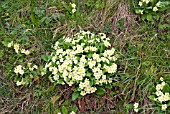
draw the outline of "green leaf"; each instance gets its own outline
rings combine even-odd
[[[44,61],[48,61],[48,56],[42,55],[41,57]]]
[[[108,84],[107,83],[106,88],[111,89],[112,89],[112,88],[111,84]]]
[[[2,43],[4,46],[8,46],[8,42],[4,41],[2,41]]]
[[[90,77],[92,74],[92,73],[87,71],[86,76]]]
[[[148,21],[152,21],[152,15],[151,14],[147,14],[147,19]]]
[[[72,99],[73,101],[77,99],[79,96],[79,92],[77,91],[72,94]]]
[[[113,91],[115,92],[110,92],[110,94],[112,97],[118,93],[120,91]]]
[[[135,9],[135,13],[138,14],[142,13],[141,12],[140,13],[141,9]]]
[[[94,82],[94,79],[92,78],[90,78],[90,86],[93,86]]]
[[[134,107],[133,104],[126,104],[126,108],[129,109],[133,108]]]
[[[30,17],[33,24],[36,25],[36,21],[35,17],[33,13],[32,12]]]
[[[102,43],[100,46],[100,52],[101,54],[104,50],[105,45]]]
[[[147,9],[152,9],[152,6],[148,7],[145,8]]]
[[[144,15],[141,15],[141,19],[144,21],[146,19],[147,15],[146,14],[142,14]]]
[[[72,111],[77,112],[78,111],[78,107],[75,105],[72,107]]]
[[[170,106],[170,102],[168,102],[167,105],[167,107]]]
[[[165,84],[162,90],[164,92],[170,92],[170,86],[167,84]]]
[[[61,96],[59,95],[54,95],[56,96],[52,96],[51,99],[51,103],[54,104],[58,101]]]
[[[96,92],[96,94],[101,95],[102,95],[107,91],[103,88],[99,87]]]
[[[149,98],[150,100],[154,101],[155,95],[150,95]]]
[[[66,107],[64,106],[62,106],[62,113],[64,114],[68,114],[68,111]]]

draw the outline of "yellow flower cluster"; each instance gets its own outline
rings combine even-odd
[[[170,93],[166,92],[164,93],[162,92],[163,88],[164,87],[166,83],[164,81],[162,77],[159,79],[161,80],[161,84],[157,84],[156,87],[156,92],[155,93],[157,97],[153,99],[156,101],[159,101],[162,105],[162,110],[166,110],[167,106],[166,102],[170,101]]]
[[[149,0],[142,0],[142,2],[146,2],[147,5],[150,1],[151,0]]]
[[[30,53],[30,51],[29,50],[21,49],[20,49],[20,45],[17,43],[14,44],[12,40],[9,44],[8,42],[8,47],[12,47],[12,45],[16,53],[19,53],[19,51],[22,51],[20,52],[26,55],[29,55]]]
[[[136,103],[135,101],[134,106],[134,111],[137,112],[138,112],[139,108],[138,110],[139,103]]]
[[[158,11],[158,6],[159,8],[161,3],[162,2],[158,1],[155,6],[154,6],[152,10],[155,12]],[[149,0],[141,0],[141,2],[140,0],[138,4],[141,8],[142,7],[144,2],[147,4],[151,1]],[[140,14],[143,14],[143,10],[139,10]]]
[[[52,74],[49,78],[51,82],[56,82],[59,84],[67,84],[70,86],[74,85],[72,84],[77,84],[79,89],[80,89],[80,94],[83,96],[87,94],[93,93],[98,89],[95,87],[110,83],[112,82],[112,77],[111,79],[110,74],[114,74],[117,70],[117,66],[114,62],[118,59],[114,56],[115,52],[114,48],[107,49],[112,45],[109,42],[110,38],[106,38],[106,35],[102,33],[96,35],[88,31],[87,32],[83,31],[81,31],[75,35],[71,38],[65,37],[62,39],[65,41],[57,41],[53,47],[55,51],[51,54],[51,58],[48,63],[45,64],[44,71],[40,74],[44,75],[48,70]]]
[[[151,1],[149,0],[142,0],[140,1],[139,1],[138,5],[141,7],[145,1],[146,5],[147,4]]]
[[[162,2],[158,1],[155,6],[154,8],[153,6],[153,10],[154,12],[158,11],[158,7],[161,7],[161,3]]]
[[[96,87],[92,87],[91,88],[89,79],[86,78],[84,82],[80,82],[79,87],[80,88],[83,90],[81,91],[80,95],[85,96],[87,94],[93,93],[98,89]]]
[[[72,5],[70,2],[72,9],[72,10],[73,15],[76,11],[76,4],[72,3]]]
[[[16,84],[18,86],[26,84],[25,83],[23,80],[21,81],[17,81]]]
[[[33,74],[29,74],[28,72],[29,70],[29,72],[35,70],[33,69],[38,69],[38,66],[36,65],[32,65],[32,63],[27,63],[27,67],[26,68],[21,65],[16,66],[14,69],[14,71],[17,75],[22,75],[21,78],[22,76],[22,80],[20,82],[19,79],[16,83],[17,87],[18,86],[26,84],[26,79],[28,78],[33,79],[34,78]],[[25,76],[30,76],[28,77],[23,77]]]
[[[24,74],[24,70],[23,70],[21,65],[19,65],[14,68],[14,72],[17,74],[19,74],[23,75]]]
[[[77,114],[73,111],[72,111],[68,114]],[[59,114],[63,114],[60,112],[56,113]]]
[[[30,51],[29,50],[21,49],[21,53],[26,54],[24,55],[29,55],[30,53]]]
[[[77,114],[73,111],[71,111],[70,114]]]

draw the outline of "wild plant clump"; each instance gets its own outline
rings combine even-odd
[[[139,0],[138,4],[137,6],[136,4],[135,11],[137,14],[141,14],[142,15],[142,19],[145,19],[149,21],[153,21],[154,17],[155,19],[160,17],[159,16],[159,15],[156,13],[164,11],[168,9],[168,6],[170,3],[169,1],[165,1],[151,0]]]
[[[48,57],[48,61],[45,66],[44,70],[41,75],[48,75],[51,82],[53,83],[62,84],[62,85],[67,84],[71,86],[75,85],[76,88],[74,92],[76,92],[82,96],[84,96],[88,94],[96,92],[98,90],[99,94],[105,91],[103,88],[98,88],[101,86],[105,85],[109,85],[113,80],[114,75],[117,70],[117,64],[114,62],[118,59],[115,56],[115,49],[111,47],[110,40],[104,33],[100,33],[96,35],[90,32],[91,31],[84,32],[86,31],[80,31],[80,32],[76,34],[72,37],[63,37],[63,39],[58,40],[53,47],[53,52],[52,52],[50,57]]]
[[[160,108],[157,109],[164,111],[169,110],[166,108],[169,108],[170,104],[170,86],[167,82],[166,84],[166,80],[163,80],[165,79],[161,77],[159,82],[155,87],[153,90],[154,90],[152,95],[149,96],[150,99],[156,103],[154,104]]]

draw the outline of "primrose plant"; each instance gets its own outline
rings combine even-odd
[[[89,31],[85,32],[86,31],[80,31],[80,32],[71,37],[63,37],[63,39],[58,40],[53,47],[54,49],[50,56],[48,57],[48,61],[45,66],[44,70],[41,75],[48,75],[51,82],[53,83],[62,84],[62,85],[67,84],[70,86],[75,86],[75,90],[72,96],[73,100],[79,97],[80,96],[84,96],[88,94],[96,92],[98,94],[103,94],[106,90],[100,86],[107,85],[111,85],[115,73],[117,69],[117,65],[115,62],[117,58],[115,56],[115,49],[111,47],[110,40],[104,33],[100,33],[97,35],[94,34]]]
[[[135,11],[136,13],[141,15],[143,20],[145,20],[145,19],[149,21],[152,21],[154,17],[155,18],[159,18],[159,15],[157,13],[162,11],[166,11],[164,10],[168,9],[168,6],[170,3],[169,1],[165,1],[151,0],[139,0],[137,5],[135,7]]]
[[[153,94],[150,96],[149,97],[153,102],[154,100],[155,105],[159,107],[161,107],[156,109],[164,111],[168,110],[169,107],[170,109],[170,87],[168,83],[165,82],[167,81],[163,81],[165,80],[161,77],[159,82],[155,87],[153,90]]]
[[[16,41],[12,41],[10,42],[4,42],[4,46],[8,47],[9,49],[8,51],[15,54],[12,55],[14,56],[10,56],[10,53],[9,54],[10,58],[14,59],[14,68],[11,69],[13,70],[9,70],[8,74],[10,78],[12,78],[18,87],[19,86],[25,86],[30,85],[30,87],[33,83],[33,82],[37,81],[39,77],[38,75],[40,74],[39,69],[39,67],[35,64],[30,62],[26,62],[29,61],[30,57],[31,51],[30,49],[25,49],[26,47],[22,44],[20,44]],[[12,66],[11,64],[10,66]]]

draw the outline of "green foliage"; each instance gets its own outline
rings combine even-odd
[[[97,88],[96,94],[101,95],[102,95],[107,91],[103,88],[99,87],[100,88]]]
[[[72,96],[72,100],[76,100],[79,96],[79,92],[77,91],[73,93]]]
[[[161,76],[160,81],[157,82],[159,82],[156,86],[154,91],[154,89],[150,92],[153,94],[149,96],[149,99],[154,102],[156,106],[155,105],[156,110],[160,111],[158,112],[163,112],[169,109],[167,109],[170,105],[170,88],[169,83],[166,83],[166,79],[165,81]]]
[[[169,1],[165,1],[151,0],[138,0],[140,1],[136,4],[134,8],[135,8],[135,10],[136,14],[140,14],[141,15],[141,19],[143,20],[152,21],[152,23],[154,19],[156,20],[161,17],[158,13],[159,12],[160,12],[164,11],[168,9],[168,6],[170,3]]]
[[[155,93],[157,91],[155,87],[158,84],[162,82],[157,79],[162,76],[167,84],[162,88],[163,93],[168,92],[170,83],[169,76],[169,46],[170,42],[169,28],[170,30],[169,21],[170,23],[169,13],[168,0],[161,0],[161,5],[155,13],[152,8],[157,4],[158,0],[150,0],[149,4],[145,4],[141,7],[138,6],[139,1],[133,0],[129,1],[117,0],[119,1],[103,0],[43,0],[39,1],[33,0],[2,0],[0,7],[0,101],[0,113],[31,113],[35,114],[42,113],[56,114],[60,112],[63,113],[70,113],[73,111],[76,113],[134,113],[134,103],[139,102],[139,113],[150,113],[169,114],[170,102],[168,102],[153,101],[157,97]],[[92,31],[97,33],[104,32],[108,37],[112,38],[113,47],[118,50],[119,58],[117,62],[118,66],[118,73],[107,76],[113,78],[114,83],[104,84],[97,86],[91,70],[86,69],[86,75],[89,79],[90,86],[96,86],[99,89],[95,92],[103,95],[90,94],[84,97],[80,95],[81,88],[78,88],[78,83],[73,87],[64,86],[49,82],[48,77],[52,77],[51,73],[42,76],[43,67],[48,61],[52,59],[50,54],[53,50],[54,43],[58,40],[62,41],[63,36],[70,37],[78,31],[83,29]],[[113,33],[112,18],[117,15],[114,14],[120,2],[130,3],[132,7],[136,9],[136,13],[141,13],[140,10],[144,10],[139,19],[145,21],[140,21],[136,20],[137,26],[135,23],[130,30],[125,31],[124,23],[126,23],[125,18],[117,19],[116,27],[122,31],[121,34]],[[14,71],[17,65],[22,65],[24,71],[24,75],[21,75],[22,72],[16,74]],[[103,44],[96,43],[96,47],[101,49],[97,52],[100,53],[106,48],[103,48]],[[73,46],[68,43],[62,42],[62,48],[69,48]],[[12,43],[13,40],[13,44],[19,44],[20,49],[19,49],[17,54]],[[162,103],[167,103],[167,109],[162,111]],[[30,54],[21,53],[21,49],[29,50]],[[37,65],[38,69],[30,70],[35,65]],[[88,54],[86,58],[91,58],[93,54]],[[27,63],[32,63],[29,70]],[[71,7],[73,3],[76,4],[76,8]],[[76,10],[73,14],[72,9],[76,9]],[[62,83],[63,79],[58,81]],[[11,47],[7,44],[11,43]],[[102,72],[106,72],[105,68]]]

